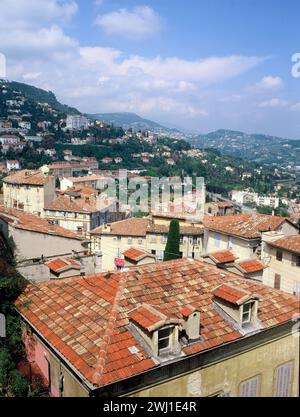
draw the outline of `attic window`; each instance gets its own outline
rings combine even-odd
[[[251,322],[251,315],[253,304],[253,302],[249,303],[245,303],[242,307],[243,307],[242,314],[242,324],[247,324]]]
[[[169,347],[170,343],[170,339],[171,327],[167,327],[169,328],[165,328],[158,331],[158,352],[160,355],[161,351],[162,351]]]

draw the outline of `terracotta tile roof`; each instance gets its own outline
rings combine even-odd
[[[231,286],[227,284],[223,284],[217,288],[213,293],[215,297],[220,298],[231,303],[238,305],[242,304],[245,300],[251,296],[251,292],[247,291]]]
[[[32,185],[41,186],[45,184],[54,179],[54,177],[52,176],[45,175],[40,171],[21,170],[13,174],[8,176],[3,179],[3,182],[10,184],[27,185]]]
[[[145,237],[148,224],[150,223],[150,219],[146,218],[136,218],[132,217],[132,218],[127,219],[111,223],[108,228],[108,225],[104,225],[92,230],[91,233],[94,234],[108,234],[112,235],[131,236],[136,236]]]
[[[214,262],[219,264],[226,263],[234,262],[237,258],[235,257],[231,251],[227,250],[224,250],[220,251],[208,254],[203,257],[210,257]]]
[[[233,207],[234,205],[232,201],[218,201],[214,202],[210,202],[206,204],[211,205],[219,207]]]
[[[130,377],[157,366],[157,362],[145,350],[128,329],[129,317],[134,311],[141,313],[140,307],[146,304],[157,311],[154,316],[164,315],[171,319],[182,319],[182,310],[190,306],[200,311],[202,340],[182,348],[185,355],[189,355],[204,351],[243,337],[228,321],[217,312],[212,303],[216,288],[221,285],[220,293],[238,302],[247,294],[258,294],[260,299],[258,317],[265,329],[291,320],[299,311],[299,299],[294,296],[251,280],[247,280],[229,272],[220,273],[218,268],[200,261],[186,258],[168,262],[155,263],[132,268],[125,272],[104,273],[83,277],[77,277],[41,283],[29,284],[23,293],[16,302],[17,307],[25,319],[34,326],[38,333],[50,343],[64,359],[70,362],[80,376],[96,386],[104,385]],[[144,312],[151,324],[157,319]],[[135,348],[140,352],[132,353],[131,347]]]
[[[96,199],[91,197],[85,197],[73,198],[69,195],[60,195],[49,204],[45,208],[45,210],[56,211],[76,212],[91,213],[97,211],[96,203]]]
[[[129,315],[129,319],[130,319],[135,322],[140,326],[149,331],[152,331],[158,323],[162,322],[162,317],[149,310],[149,309],[144,306],[140,306],[131,313]]]
[[[184,307],[186,308],[184,308],[181,310],[180,311],[181,315],[186,318],[192,314],[197,310],[194,308]]]
[[[180,224],[180,233],[181,235],[185,235],[200,236],[204,234],[204,227],[202,226],[181,226]],[[148,227],[147,228],[147,232],[155,234],[168,234],[169,230],[169,225],[150,223]]]
[[[51,261],[46,264],[51,270],[57,273],[73,268],[80,269],[80,264],[74,260],[69,258],[58,258],[56,259]]]
[[[268,242],[268,244],[269,244],[276,247],[281,248],[288,251],[293,252],[297,254],[300,254],[300,235],[292,235],[294,236],[289,236],[272,241]]]
[[[38,216],[21,211],[20,210],[10,209],[0,206],[0,218],[4,219],[8,223],[15,228],[34,232],[58,236],[58,237],[62,237],[79,240],[83,240],[83,238],[78,237],[75,233],[69,230],[63,228],[57,225],[49,224],[47,220]]]
[[[149,256],[155,258],[155,255],[153,255],[143,250],[131,247],[123,252],[124,257],[130,260],[137,262],[142,259]]]
[[[105,179],[105,176],[95,175],[90,175],[86,176],[76,177],[66,178],[69,180],[74,184],[76,183],[85,182],[91,181],[91,182]]]
[[[246,238],[257,238],[261,237],[261,233],[263,232],[276,230],[283,222],[288,221],[288,219],[283,217],[275,216],[263,215],[258,213],[253,215],[247,214],[234,215],[226,216],[219,216],[215,217],[205,216],[204,223],[208,229],[228,234]]]
[[[243,272],[248,273],[252,273],[262,271],[265,267],[266,266],[259,261],[254,259],[253,260],[249,260],[245,261],[237,262],[237,264]]]

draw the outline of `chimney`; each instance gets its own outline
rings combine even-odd
[[[186,306],[182,311],[181,309],[181,313],[183,317],[183,321],[182,326],[185,331],[189,341],[194,341],[199,339],[200,337],[200,312],[193,307]]]

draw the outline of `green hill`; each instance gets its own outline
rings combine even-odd
[[[77,109],[60,103],[53,92],[44,90],[30,85],[14,81],[12,81],[7,84],[10,88],[16,91],[20,91],[25,97],[34,101],[42,103],[48,103],[51,107],[59,112],[66,114],[81,114]]]

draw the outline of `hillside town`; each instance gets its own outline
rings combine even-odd
[[[204,196],[200,209],[196,211],[195,192],[179,198],[173,193],[169,202],[160,202],[146,212],[130,205],[131,193],[125,203],[110,194],[105,186],[109,181],[117,182],[120,194],[122,176],[126,175],[126,182],[143,180],[144,187],[151,183],[152,177],[145,175],[143,170],[101,169],[96,157],[74,157],[71,150],[63,150],[64,160],[56,160],[54,151],[48,155],[53,161],[33,169],[23,169],[18,160],[7,160],[3,170],[0,221],[1,254],[27,284],[13,303],[26,330],[22,338],[25,353],[16,365],[38,396],[105,396],[109,395],[152,396],[213,396],[217,397],[296,396],[298,388],[298,340],[294,334],[299,313],[300,287],[300,200],[283,198],[276,195],[260,195],[249,190],[232,190],[227,199],[216,193],[207,192],[203,182],[201,191]],[[23,126],[1,135],[2,146],[20,146]],[[67,116],[66,125],[73,123],[69,128],[84,129],[89,121],[85,117]],[[194,159],[206,157],[200,149],[181,151]],[[166,163],[175,162],[173,153],[166,145],[162,145]],[[138,152],[132,156],[151,163],[152,153]],[[284,200],[287,216],[276,215],[276,211]],[[258,212],[255,207],[271,207],[271,215]],[[118,163],[115,158],[108,156],[102,159],[102,164]],[[10,129],[10,118],[2,122],[2,129]],[[168,177],[168,181],[176,178],[181,186],[186,185],[180,177]],[[145,133],[144,140],[149,141],[149,136]],[[265,359],[257,362],[257,356]]]

